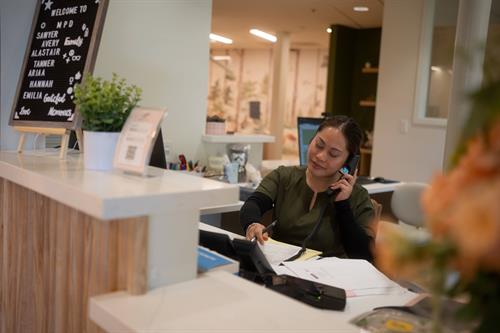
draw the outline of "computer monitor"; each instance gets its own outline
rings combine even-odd
[[[309,144],[313,138],[317,130],[317,129],[324,119],[325,118],[316,118],[302,117],[298,117],[298,137],[299,153],[300,165],[303,166],[307,164],[307,149]]]

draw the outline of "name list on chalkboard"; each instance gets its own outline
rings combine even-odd
[[[25,121],[32,122],[42,122],[45,127],[52,122],[72,124],[75,114],[74,93],[74,86],[82,80],[84,73],[89,67],[87,62],[92,61],[91,43],[97,15],[99,11],[99,6],[104,6],[104,1],[94,0],[41,0],[38,9],[38,13],[33,22],[31,41],[25,60],[24,69],[21,75],[15,107],[12,112],[11,123],[19,124]]]

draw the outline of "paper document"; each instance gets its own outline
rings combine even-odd
[[[281,244],[268,240],[262,246],[259,242],[259,246],[270,264],[273,265],[279,265],[280,263],[296,254],[301,248],[296,246],[290,245],[285,245]]]
[[[284,265],[276,264],[275,265],[271,265],[271,266],[277,275],[287,275],[297,277],[297,275],[291,270],[285,266]]]
[[[285,262],[284,265],[296,274],[297,277],[345,289],[348,297],[385,294],[399,290],[403,290],[400,286],[385,276],[366,260],[348,259],[343,259],[332,257],[313,261]]]
[[[293,256],[300,251],[301,247],[277,241],[271,238],[262,245],[258,244],[267,259],[271,265],[278,265],[287,259]],[[306,260],[314,256],[318,256],[321,252],[315,250],[308,249],[296,260],[299,261]]]

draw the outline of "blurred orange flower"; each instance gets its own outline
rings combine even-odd
[[[444,293],[453,296],[466,294],[469,301],[460,312],[478,320],[475,332],[497,332],[500,315],[500,79],[483,87],[472,96],[474,104],[469,120],[463,134],[463,139],[451,161],[455,167],[446,173],[437,174],[433,179],[428,189],[423,193],[421,201],[425,216],[426,228],[429,232],[426,239],[416,239],[392,232],[386,233],[386,238],[379,241],[376,250],[376,262],[382,270],[393,277],[407,279],[418,282],[427,287],[434,297],[434,318],[439,318],[441,310],[439,303]],[[457,278],[448,280],[452,276]]]
[[[421,198],[426,220],[426,225],[432,237],[427,243],[419,243],[409,239],[393,230],[387,230],[381,233],[385,235],[376,250],[377,263],[381,269],[393,277],[420,280],[432,269],[430,263],[436,255],[435,251],[443,251],[448,247],[440,245],[452,244],[452,251],[446,253],[452,257],[445,263],[451,269],[458,269],[464,278],[472,277],[480,268],[500,272],[500,118],[486,134],[480,134],[473,138],[467,146],[467,150],[456,167],[447,174],[437,174]]]

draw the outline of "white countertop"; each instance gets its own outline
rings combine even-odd
[[[390,192],[394,191],[395,188],[401,184],[403,183],[399,182],[397,183],[390,183],[386,184],[382,183],[366,184],[362,185],[368,192],[369,194],[373,194],[386,192]]]
[[[162,169],[150,168],[150,172],[156,175],[144,177],[128,174],[115,170],[109,172],[86,170],[83,166],[83,155],[78,153],[69,153],[65,160],[59,160],[58,152],[30,151],[19,154],[15,152],[1,151],[0,156],[0,177],[1,177],[37,192],[99,219],[109,219],[161,214],[174,210],[188,209],[190,207],[208,207],[222,205],[238,204],[239,191],[238,186]]]
[[[233,135],[203,135],[202,138],[204,142],[215,143],[270,143],[275,142],[275,137],[270,135],[256,134],[250,134],[246,135],[242,134],[235,134]]]
[[[337,311],[321,310],[314,308],[223,271],[206,273],[197,279],[153,290],[144,295],[132,296],[124,292],[117,292],[90,298],[89,315],[92,320],[108,332],[260,332],[360,332],[359,328],[349,324],[349,320],[355,316],[379,306],[394,305],[404,305],[417,295],[404,290],[394,294],[348,298],[345,311]]]
[[[240,211],[240,210],[244,203],[243,201],[238,201],[238,202],[230,204],[224,205],[219,205],[207,207],[202,207],[200,210],[200,214],[202,215],[217,214],[231,212]]]

